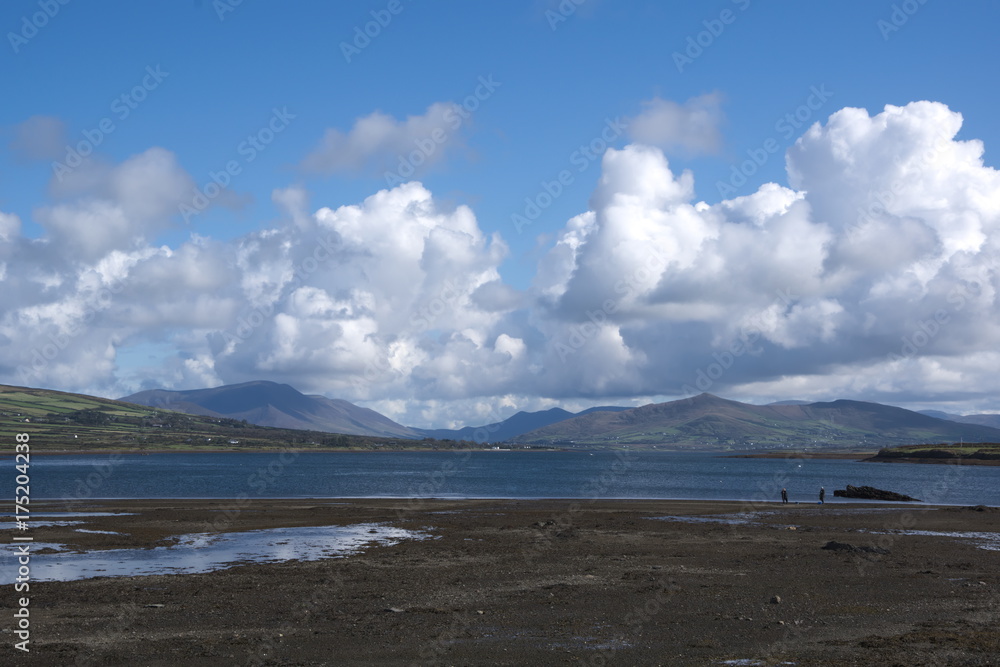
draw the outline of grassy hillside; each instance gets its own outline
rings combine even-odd
[[[729,451],[796,449],[870,450],[893,445],[960,440],[993,440],[1000,437],[1000,431],[984,427],[945,421],[892,406],[845,400],[823,403],[756,406],[704,394],[689,399],[649,405],[619,413],[595,413],[574,418],[525,434],[516,440],[524,443],[572,446],[618,445],[668,447],[678,449]]]
[[[432,434],[421,434],[369,409],[354,405],[348,401],[317,396],[306,396],[289,385],[266,381],[253,381],[205,389],[177,391],[169,390],[150,390],[124,397],[119,400],[162,410],[169,410],[194,415],[236,420],[269,427],[394,438],[451,437]]]
[[[232,419],[196,416],[95,397],[47,390],[0,385],[0,453],[12,453],[15,433],[29,433],[32,451],[62,451],[71,452],[100,450],[173,451],[225,450],[240,451],[289,448],[316,449],[435,449],[471,446],[471,443],[433,439],[419,440],[335,434],[323,432],[261,427]]]
[[[888,462],[897,461],[933,463],[955,463],[989,465],[1000,465],[1000,443],[956,443],[954,444],[926,444],[888,448],[880,450],[876,456],[867,460]]]

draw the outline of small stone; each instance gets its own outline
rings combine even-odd
[[[775,595],[770,599],[770,603],[775,604],[780,604],[782,600],[781,600],[780,596]]]
[[[482,610],[478,610],[475,612],[479,615],[483,615],[485,612]]]
[[[143,606],[146,608],[162,608],[166,605],[158,603],[154,603],[152,604],[147,604]]]
[[[386,611],[392,613],[402,613],[406,610],[400,608],[394,607],[390,607],[386,609]]]
[[[785,621],[778,621],[778,625],[781,626],[782,626],[786,625]]]

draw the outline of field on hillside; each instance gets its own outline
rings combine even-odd
[[[47,390],[0,385],[0,452],[12,452],[16,433],[29,433],[32,451],[82,452],[99,450],[160,451],[243,451],[286,448],[364,450],[393,449],[446,449],[476,445],[448,440],[410,440],[261,427],[232,419],[194,416],[105,399]]]
[[[890,462],[895,461],[933,463],[956,463],[990,465],[1000,465],[1000,443],[956,443],[954,444],[929,444],[895,447],[880,450],[877,455],[869,460]]]

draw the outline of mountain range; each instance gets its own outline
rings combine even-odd
[[[759,406],[728,400],[709,394],[702,394],[688,399],[644,406],[617,413],[598,412],[553,424],[519,436],[516,441],[528,444],[590,446],[602,444],[661,445],[676,447],[731,449],[821,448],[868,449],[907,444],[950,442],[987,442],[1000,440],[1000,429],[945,420],[896,407],[874,403],[846,400],[813,403],[787,402]]]
[[[345,400],[331,399],[318,395],[304,395],[289,385],[266,381],[253,381],[207,389],[174,391],[158,389],[144,391],[118,399],[124,402],[189,414],[242,420],[262,426],[322,431],[352,435],[384,436],[417,439],[429,438],[489,442],[505,441],[523,434],[564,420],[598,411],[623,411],[629,408],[611,406],[591,408],[577,414],[558,408],[535,412],[519,412],[505,420],[481,426],[471,426],[460,429],[421,429],[404,426],[373,410],[357,406]]]
[[[498,442],[510,440],[544,427],[598,411],[619,412],[630,409],[625,407],[609,406],[600,406],[587,409],[579,413],[573,413],[560,408],[553,408],[544,411],[528,412],[521,411],[505,420],[477,427],[470,426],[455,430],[443,429],[420,430],[424,436],[439,439],[469,440],[477,442]]]
[[[331,432],[352,435],[365,435],[410,438],[414,439],[423,437],[418,431],[399,424],[375,411],[355,405],[345,400],[303,394],[289,385],[265,381],[250,382],[207,389],[175,391],[169,390],[148,390],[124,397],[118,400],[145,406],[196,415],[238,419],[262,426]]]
[[[419,439],[427,438],[558,446],[586,446],[617,445],[728,449],[824,448],[869,449],[895,445],[947,442],[1000,442],[1000,415],[951,415],[947,413],[921,413],[875,403],[846,400],[811,403],[791,400],[764,405],[746,404],[706,394],[682,400],[630,408],[611,406],[594,407],[577,414],[558,408],[535,412],[520,412],[503,421],[457,429],[419,429],[401,425],[375,411],[342,400],[303,394],[288,385],[263,380],[208,389],[180,391],[150,390],[122,398],[126,402],[192,414],[236,419],[259,425],[337,433]]]

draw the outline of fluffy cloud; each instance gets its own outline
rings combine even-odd
[[[675,394],[694,389],[753,394],[765,388],[773,395],[833,396],[828,387],[840,385],[842,395],[907,395],[931,391],[921,383],[940,377],[939,385],[957,391],[957,378],[965,378],[981,392],[996,391],[997,381],[971,370],[1000,343],[997,303],[1000,183],[997,172],[982,163],[983,146],[977,141],[955,141],[962,117],[938,103],[918,102],[870,116],[862,109],[845,109],[809,129],[787,154],[791,189],[768,183],[752,195],[711,206],[690,201],[690,174],[673,175],[662,154],[637,146],[607,153],[592,212],[570,222],[550,254],[548,271],[539,273],[539,298],[554,317],[546,322],[560,356],[574,361],[616,359],[613,370],[594,376],[578,368],[566,368],[583,394],[599,395],[611,386],[624,393]]]
[[[721,96],[717,92],[693,98],[682,104],[657,97],[643,104],[643,112],[628,121],[628,135],[636,142],[661,148],[669,152],[679,148],[691,154],[718,152],[722,142],[720,128],[724,115],[721,109]]]
[[[374,172],[381,175],[385,172],[396,172],[404,180],[414,173],[443,160],[445,156],[465,146],[459,130],[470,114],[457,104],[438,102],[428,107],[424,114],[408,117],[403,122],[379,111],[358,119],[347,134],[335,128],[328,129],[319,144],[304,160],[301,165],[306,171],[324,174],[340,172]]]
[[[89,178],[76,196],[35,212],[48,236],[27,240],[16,215],[0,214],[0,269],[5,277],[0,322],[0,371],[7,382],[120,395],[151,386],[191,387],[261,378],[288,382],[302,390],[360,401],[414,426],[496,421],[514,410],[604,402],[629,403],[705,390],[741,398],[866,398],[891,402],[935,400],[983,404],[999,391],[995,350],[999,349],[1000,174],[983,164],[980,142],[955,140],[962,117],[939,103],[919,102],[872,114],[845,108],[810,128],[787,153],[788,187],[770,182],[749,195],[710,205],[694,200],[694,175],[675,172],[659,147],[637,144],[607,152],[588,209],[568,221],[541,260],[530,288],[521,292],[504,283],[499,270],[508,252],[500,235],[485,233],[469,207],[444,205],[417,181],[380,191],[357,204],[312,210],[305,190],[295,186],[272,193],[284,217],[272,226],[224,243],[196,236],[175,248],[151,245],[191,181],[167,151],[153,149]],[[145,368],[117,368],[122,351],[145,346],[172,351],[162,363]],[[410,136],[402,124],[370,132],[380,147],[393,132]]]
[[[98,260],[111,251],[133,248],[151,240],[170,225],[181,204],[186,202],[195,187],[193,180],[177,163],[174,154],[160,148],[152,148],[112,168],[95,165],[82,166],[65,185],[67,193],[71,193],[76,197],[67,202],[40,208],[36,213],[37,219],[48,232],[53,242],[62,248],[66,255],[87,262]]]

